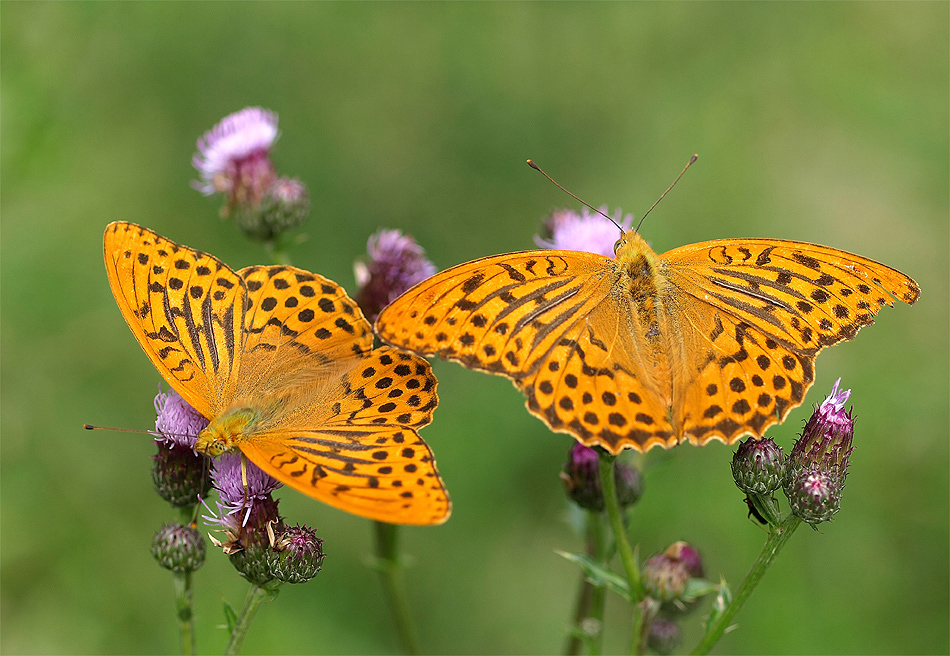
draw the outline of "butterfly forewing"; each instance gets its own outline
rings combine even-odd
[[[682,291],[702,301],[727,310],[740,321],[756,326],[774,339],[798,351],[814,353],[843,339],[851,339],[862,326],[873,323],[873,316],[885,305],[893,305],[892,296],[912,305],[919,296],[919,286],[906,275],[869,259],[832,248],[806,243],[778,240],[720,240],[682,247],[664,254],[666,278]]]
[[[423,355],[434,355],[458,361],[467,367],[506,375],[516,382],[536,372],[564,332],[593,309],[610,288],[609,258],[585,253],[572,253],[570,260],[555,253],[532,251],[480,259],[449,269],[418,284],[380,314],[376,326],[380,338],[388,344]]]
[[[432,413],[437,404],[436,381],[426,361],[384,346],[364,358],[322,395],[333,403],[313,405],[316,416],[308,420],[303,417],[264,429],[253,439],[241,445],[242,451],[256,464],[276,478],[300,491],[346,511],[382,521],[411,524],[441,523],[448,518],[451,507],[431,451],[415,430],[431,421]]]
[[[356,305],[339,285],[321,276],[289,266],[256,266],[243,269],[238,272],[248,286],[243,341],[244,354],[237,398],[243,402],[292,387],[322,388],[353,367],[355,362],[372,350],[372,329]]]
[[[227,405],[232,393],[234,374],[239,365],[244,291],[243,281],[233,270],[216,258],[170,241],[147,229],[125,222],[114,222],[107,227],[104,236],[104,254],[108,279],[119,308],[140,345],[167,382],[193,407],[208,418]]]

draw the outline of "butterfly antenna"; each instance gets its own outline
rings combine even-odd
[[[103,430],[121,432],[126,432],[144,434],[150,435],[154,437],[163,437],[163,435],[155,431],[108,427],[97,426],[89,424],[84,424],[83,428],[87,430]]]
[[[695,163],[698,158],[698,154],[694,154],[681,172],[669,187],[646,212],[641,219],[637,226],[636,231],[638,234],[641,225],[646,217],[670,191],[693,163]]]
[[[528,158],[527,164],[532,168],[538,171],[551,182],[563,191],[579,202],[607,219],[612,223],[623,233],[623,228],[612,218],[600,210],[594,207],[565,188],[552,178],[545,172],[532,160]]]

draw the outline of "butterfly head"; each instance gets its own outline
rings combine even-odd
[[[238,443],[244,440],[259,417],[253,409],[247,408],[239,408],[227,412],[213,419],[199,434],[194,448],[196,452],[215,457],[233,449]]]

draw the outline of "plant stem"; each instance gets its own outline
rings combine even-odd
[[[182,655],[190,656],[195,653],[195,643],[194,620],[192,605],[191,572],[173,572],[176,601],[176,613],[179,627],[180,643],[180,651]]]
[[[695,655],[707,654],[723,635],[737,613],[748,599],[794,531],[798,528],[801,521],[797,516],[790,514],[781,525],[771,527],[767,540],[759,556],[750,569],[742,583],[736,592],[731,602],[707,629],[705,636],[691,653]]]
[[[176,614],[179,626],[180,646],[181,655],[192,656],[195,652],[195,638],[192,585],[191,572],[173,572],[176,606]],[[180,518],[180,523],[185,526],[192,525],[194,513],[194,506],[179,508]]]
[[[265,248],[272,261],[276,264],[281,265],[290,265],[290,259],[289,255],[283,246],[278,243],[277,240],[271,240],[264,242]]]
[[[574,628],[565,649],[566,656],[577,656],[584,641],[581,634],[588,635],[588,655],[595,656],[602,653],[603,623],[606,595],[606,588],[602,586],[595,586],[581,573],[581,583],[574,616]],[[586,514],[587,524],[587,554],[606,567],[609,560],[608,545],[603,513],[589,510]],[[597,620],[597,633],[590,636],[582,623],[587,619]]]
[[[639,655],[646,653],[648,639],[653,621],[657,614],[660,605],[658,601],[649,597],[645,597],[638,605],[637,603],[633,619],[633,624],[631,634],[631,640],[630,653]]]
[[[226,656],[232,656],[239,653],[250,624],[254,618],[261,604],[265,601],[271,598],[273,593],[253,583],[245,600],[244,606],[232,632],[225,651]]]
[[[399,573],[401,566],[398,555],[398,525],[377,521],[374,522],[376,534],[376,548],[377,566],[401,644],[403,652],[407,654],[420,654],[418,641],[409,612],[404,593],[399,580]]]
[[[629,541],[623,521],[622,513],[618,502],[615,473],[615,465],[616,457],[599,450],[599,476],[605,504],[605,509],[630,588],[639,602],[644,596],[635,555]]]

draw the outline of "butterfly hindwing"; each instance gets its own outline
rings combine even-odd
[[[236,273],[217,258],[170,241],[147,229],[125,222],[114,222],[107,227],[104,236],[104,254],[108,279],[119,308],[140,345],[164,378],[189,404],[206,417],[216,414],[228,400],[234,372],[239,365],[243,313],[244,283]]]
[[[626,446],[645,451],[656,444],[668,447],[676,443],[676,435],[669,421],[669,390],[663,387],[663,381],[669,379],[665,368],[656,373],[654,367],[665,367],[665,360],[653,361],[647,348],[632,337],[648,330],[630,324],[630,312],[612,312],[610,303],[602,302],[587,314],[577,320],[550,351],[544,354],[542,365],[533,369],[537,372],[522,382],[528,409],[555,430],[572,434],[589,446],[599,445],[616,454]]]
[[[451,506],[430,449],[415,430],[429,423],[438,400],[435,380],[427,361],[383,346],[359,361],[332,386],[322,393],[328,402],[314,405],[314,418],[297,415],[292,422],[271,424],[239,447],[246,456],[270,475],[304,493],[341,509],[381,521],[410,524],[439,524],[448,518]]]

